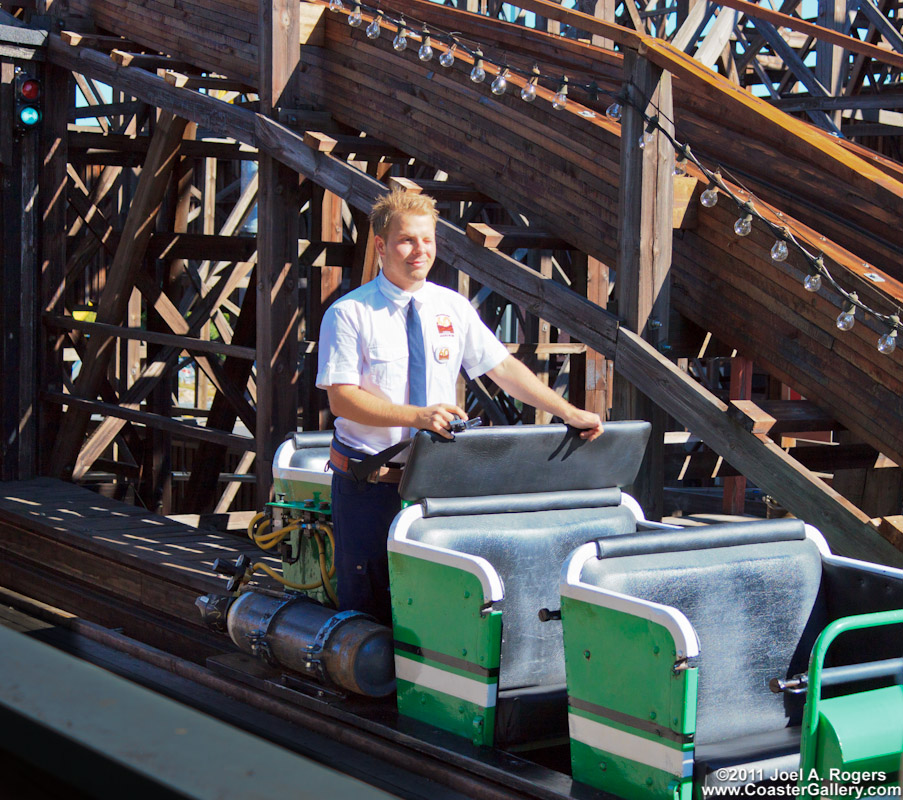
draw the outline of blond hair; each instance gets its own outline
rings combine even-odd
[[[376,201],[370,213],[369,219],[375,234],[384,237],[394,218],[399,215],[403,214],[426,215],[432,217],[435,224],[439,217],[435,199],[428,195],[411,193],[398,189],[394,189]]]

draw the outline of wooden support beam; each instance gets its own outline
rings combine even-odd
[[[457,202],[492,203],[491,199],[477,189],[468,185],[439,180],[412,179],[400,177],[390,177],[389,186],[416,193],[425,193],[433,197],[439,202]]]
[[[742,356],[737,356],[731,359],[731,368],[729,395],[732,401],[749,401],[752,391],[753,361]],[[731,515],[743,515],[745,506],[746,479],[741,476],[724,478],[724,483],[722,503],[723,513]]]
[[[3,224],[0,230],[0,317],[0,357],[6,376],[0,398],[0,480],[16,480],[34,478],[37,462],[37,416],[35,402],[37,387],[37,321],[40,230],[40,135],[38,130],[26,131],[16,140],[14,130],[14,88],[17,68],[30,77],[43,77],[42,65],[34,60],[16,67],[8,60],[0,64],[0,168],[3,181],[1,205]]]
[[[55,314],[64,312],[67,289],[66,271],[68,162],[68,139],[66,110],[70,101],[70,73],[49,63],[44,71],[44,116],[42,122],[42,165],[39,192],[42,225],[41,264],[39,275],[40,309],[43,314]],[[42,332],[38,327],[40,367],[39,386],[45,390],[63,392],[65,336]],[[61,409],[56,406],[43,406],[38,416],[38,473],[47,475],[51,468],[53,443],[62,421]]]
[[[230,480],[213,509],[213,514],[226,514],[235,498],[242,483],[237,480]],[[255,452],[247,451],[242,456],[236,468],[236,475],[240,476],[247,475],[256,458]],[[252,479],[254,475],[249,475]]]
[[[303,140],[304,144],[316,152],[333,152],[337,145],[337,140],[333,137],[327,134],[313,131],[308,131],[304,133]]]
[[[88,414],[97,413],[107,416],[139,423],[155,430],[165,431],[174,435],[178,438],[211,443],[241,452],[254,448],[253,439],[176,421],[169,417],[124,406],[94,400],[90,401],[67,394],[52,392],[42,392],[42,399],[54,403],[80,409]]]
[[[267,153],[262,153],[259,159],[257,302],[258,400],[255,436],[257,445],[257,506],[261,508],[269,501],[272,488],[272,463],[277,447],[286,434],[297,429],[299,391],[298,368],[298,345],[300,320],[298,254],[300,198],[298,173]],[[259,0],[259,86],[261,118],[268,118],[276,108],[297,109],[301,104],[298,82],[298,67],[300,62],[301,6],[296,0]]]
[[[261,113],[268,115],[277,107],[298,108],[301,103],[297,85],[297,69],[300,63],[301,17],[301,4],[295,0],[259,0],[259,92]],[[322,13],[323,8],[318,5],[317,10]],[[304,3],[308,8],[314,4]]]
[[[343,272],[341,260],[325,260],[320,267],[308,269],[308,295],[306,323],[312,337],[318,334],[323,316],[326,310],[339,296]],[[312,235],[325,242],[342,243],[343,234],[342,198],[331,192],[314,187],[311,200],[312,220]],[[304,405],[304,429],[309,430],[321,430],[328,426],[328,403],[324,392],[315,386],[316,366],[313,361],[305,361],[308,368],[306,376],[306,401]]]
[[[817,431],[831,431],[843,428],[835,418],[809,400],[779,400],[758,402],[733,400],[728,411],[729,415],[747,430],[757,435],[767,435],[774,439],[784,434]]]
[[[195,455],[186,493],[188,508],[198,513],[206,513],[213,510],[217,503],[218,476],[223,471],[227,452],[225,447],[212,443],[199,447]],[[250,289],[246,293],[238,319],[234,327],[233,345],[247,349],[255,342],[257,321],[256,312],[258,292]],[[207,420],[207,428],[231,433],[237,417],[235,409],[220,392],[214,396]],[[245,386],[251,375],[252,362],[246,360],[228,356],[223,365],[224,379],[234,386]],[[257,287],[256,277],[251,282],[251,287]]]
[[[582,368],[576,371],[579,378],[583,383],[584,407],[600,415],[604,421],[611,412],[613,384],[612,375],[612,361],[594,349],[587,349]],[[575,278],[575,287],[579,292],[584,285],[587,299],[601,308],[606,308],[608,304],[610,286],[609,277],[610,269],[599,260],[581,253],[572,254],[573,272],[580,277]],[[574,362],[572,358],[572,371]]]
[[[124,37],[97,34],[93,34],[64,30],[60,35],[63,42],[70,46],[81,47],[108,53],[116,49],[140,49],[138,45],[123,38]]]
[[[616,284],[619,313],[630,329],[656,344],[666,340],[670,308],[670,279],[673,214],[673,146],[662,130],[673,134],[673,110],[670,75],[635,52],[627,51],[624,58],[625,86],[631,100],[623,104],[621,147],[620,218],[621,226],[618,247],[618,276]],[[646,419],[654,425],[644,461],[633,489],[641,505],[652,519],[660,519],[664,512],[663,475],[663,439],[666,421],[654,404],[635,387],[621,381],[615,383],[613,417],[617,419]],[[659,128],[649,126],[645,118],[657,117]]]
[[[113,49],[110,53],[110,57],[116,63],[122,66],[129,66],[155,72],[159,69],[180,71],[191,70],[191,65],[186,62],[163,55],[128,52],[121,49]]]
[[[256,251],[257,240],[252,236],[231,236],[196,234],[181,232],[161,232],[153,234],[148,245],[148,256],[152,258],[183,259],[221,261],[248,261]]]
[[[110,267],[106,285],[98,303],[97,322],[118,325],[125,316],[130,294],[152,233],[152,228],[177,157],[181,140],[187,123],[186,119],[163,112],[160,117],[113,262]],[[79,395],[87,399],[95,398],[112,354],[112,338],[98,336],[91,339],[88,344],[87,355],[75,384]],[[80,409],[73,409],[74,413],[67,415],[66,423],[59,431],[55,448],[54,475],[64,476],[75,461],[85,433],[89,415]]]
[[[256,350],[251,347],[242,347],[218,341],[212,341],[180,335],[176,335],[147,330],[143,328],[117,326],[75,319],[70,316],[56,315],[44,313],[44,324],[55,330],[77,330],[89,333],[104,334],[131,341],[141,341],[176,347],[189,352],[197,352],[221,355],[252,361],[256,359]]]
[[[511,225],[490,225],[483,223],[469,223],[466,229],[467,236],[474,242],[488,248],[508,250],[513,250],[523,248],[532,248],[562,250],[572,249],[571,245],[557,236],[545,231]]]

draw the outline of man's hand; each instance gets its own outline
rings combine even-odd
[[[585,410],[581,410],[574,407],[573,411],[562,419],[565,423],[581,431],[580,437],[588,441],[592,441],[599,437],[603,432],[603,424],[599,415]]]
[[[463,420],[468,420],[466,412],[454,404],[440,403],[427,407],[393,404],[366,391],[355,385],[337,384],[327,388],[331,411],[335,416],[349,419],[360,424],[378,427],[397,427],[422,429],[435,432],[449,439],[455,438],[447,428],[456,415]]]
[[[581,438],[592,441],[602,434],[603,430],[602,420],[597,414],[577,408],[565,400],[541,381],[524,365],[512,356],[508,356],[503,362],[487,373],[502,389],[516,398],[537,408],[559,417],[567,424],[582,431]]]
[[[417,421],[413,427],[435,432],[449,439],[454,438],[449,429],[450,423],[457,417],[464,421],[468,419],[466,412],[456,405],[441,403],[417,409]]]

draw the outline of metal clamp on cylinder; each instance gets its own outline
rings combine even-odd
[[[288,670],[295,671],[320,682],[329,683],[348,691],[371,696],[384,696],[394,691],[394,652],[391,629],[374,622],[367,614],[356,611],[336,612],[300,595],[287,598],[268,595],[256,592],[245,592],[233,601],[228,610],[227,628],[232,641],[242,650]]]

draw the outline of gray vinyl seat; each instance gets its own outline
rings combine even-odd
[[[610,488],[604,492],[611,504],[597,507],[499,513],[428,516],[412,524],[407,538],[442,548],[485,558],[499,574],[505,588],[505,599],[498,605],[503,614],[498,705],[496,719],[496,745],[509,746],[535,738],[537,729],[544,730],[544,738],[564,737],[567,732],[565,669],[560,620],[540,621],[539,609],[557,610],[560,606],[559,585],[560,566],[575,548],[592,540],[636,532],[638,523],[632,512],[620,503],[620,490]]]
[[[674,608],[687,617],[699,639],[699,676],[695,742],[694,782],[712,784],[719,767],[755,764],[756,769],[792,771],[798,766],[800,730],[804,697],[787,694],[773,694],[768,681],[805,672],[811,648],[827,621],[822,580],[822,557],[817,545],[805,536],[803,523],[795,519],[709,527],[701,530],[661,533],[657,542],[633,554],[618,555],[617,544],[584,566],[581,581],[594,586]],[[727,539],[738,530],[749,537],[750,544],[717,545],[719,538]]]

